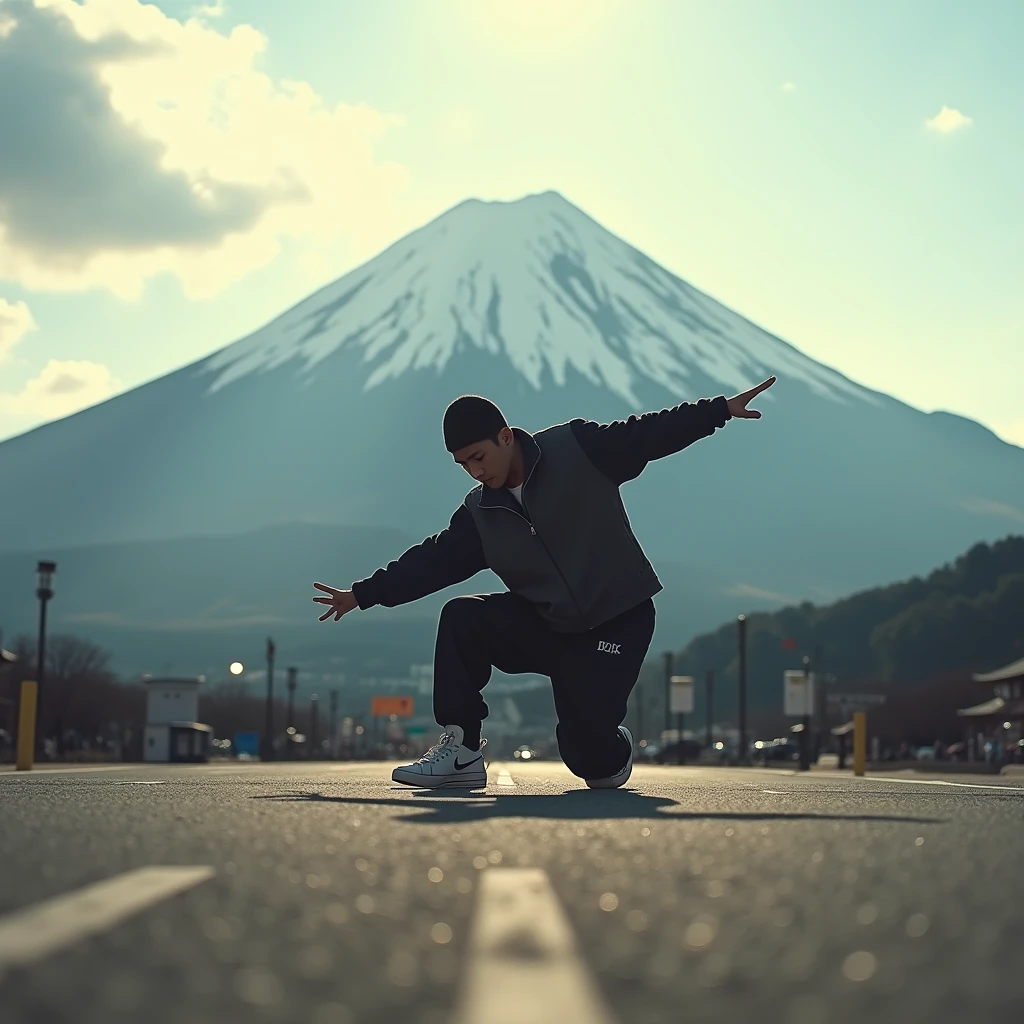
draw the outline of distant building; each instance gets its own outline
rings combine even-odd
[[[996,740],[1004,749],[1015,744],[1019,750],[1024,738],[1024,658],[999,669],[986,673],[977,673],[972,676],[974,682],[992,687],[991,698],[977,705],[958,710],[957,714],[968,721],[971,729],[975,731],[974,739],[983,743],[984,739]]]
[[[149,762],[204,762],[209,760],[212,727],[198,722],[198,694],[201,678],[145,678],[147,697],[147,711],[143,750],[143,760]]]

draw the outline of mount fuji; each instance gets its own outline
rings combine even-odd
[[[98,405],[0,444],[0,547],[17,557],[104,545],[141,545],[253,534],[246,558],[280,558],[289,543],[286,524],[375,530],[404,545],[442,528],[471,483],[442,448],[440,422],[445,405],[462,392],[482,393],[497,402],[512,424],[533,430],[578,416],[604,420],[748,388],[774,373],[779,382],[758,400],[762,421],[736,421],[676,456],[652,464],[623,491],[637,535],[668,584],[697,589],[716,615],[791,600],[828,600],[859,588],[926,572],[973,544],[1024,529],[1024,452],[971,421],[945,413],[926,414],[852,382],[692,287],[611,233],[555,192],[508,202],[464,201],[246,337],[187,367]],[[268,591],[238,599],[230,578],[188,590],[198,567],[183,553],[168,571],[181,577],[181,617],[216,624],[219,615],[262,607],[267,622],[310,618],[305,565],[285,596]],[[341,586],[375,569],[364,546],[338,545],[323,531],[317,575]],[[82,595],[90,613],[131,619],[132,607],[99,607]],[[676,620],[671,626],[682,643],[692,624]],[[498,585],[479,577],[462,591]]]

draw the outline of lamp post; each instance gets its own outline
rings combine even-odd
[[[747,764],[746,699],[746,638],[746,616],[742,614],[737,619],[738,633],[739,719],[739,740],[738,759],[741,764]]]
[[[36,593],[40,603],[36,678],[37,686],[37,709],[35,746],[39,751],[43,740],[42,731],[42,705],[45,677],[45,644],[47,603],[54,596],[53,585],[53,576],[56,570],[56,563],[51,561],[39,561],[37,565],[37,588]]]
[[[294,694],[297,686],[296,679],[297,668],[289,667],[287,671],[288,673],[287,689],[288,693],[287,712],[287,726],[293,730],[289,735],[288,746],[286,753],[289,760],[293,755],[294,747],[292,738],[290,737],[294,735]]]

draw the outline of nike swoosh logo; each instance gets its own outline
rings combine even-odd
[[[455,769],[460,771],[476,763],[482,759],[482,754],[472,761],[464,764],[460,764],[457,757],[454,763]]]

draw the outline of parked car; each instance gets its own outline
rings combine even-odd
[[[799,760],[800,754],[800,746],[787,738],[777,738],[769,741],[761,740],[755,742],[752,746],[752,759],[756,763],[766,764],[770,762],[793,761]]]
[[[701,757],[702,744],[694,740],[684,740],[682,744],[678,741],[671,742],[659,748],[652,758],[655,763],[664,764],[679,764],[680,750],[682,746],[683,759],[687,762],[697,761]]]

